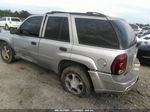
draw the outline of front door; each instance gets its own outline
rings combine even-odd
[[[38,47],[40,38],[39,37],[39,33],[40,31],[43,18],[43,16],[32,16],[30,17],[21,25],[19,29],[20,33],[19,34],[15,34],[13,37],[14,44],[14,48],[16,52],[17,55],[22,57],[25,58],[30,61],[34,61],[34,63],[37,59],[38,53]]]

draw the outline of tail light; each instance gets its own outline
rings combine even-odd
[[[112,74],[116,75],[120,75],[124,73],[126,69],[127,61],[127,55],[126,54],[122,54],[122,55],[117,56],[113,63],[112,64],[111,68]]]

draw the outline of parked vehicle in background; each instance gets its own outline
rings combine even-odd
[[[12,29],[10,34],[5,32],[0,34],[0,51],[2,59],[5,63],[10,63],[14,61],[16,57],[22,58],[37,64],[46,68],[50,69],[59,74],[62,84],[65,90],[77,96],[85,96],[90,95],[91,91],[100,92],[104,91],[123,92],[128,91],[137,81],[139,73],[136,57],[137,51],[137,43],[134,32],[128,23],[122,19],[109,17],[103,14],[90,12],[84,13],[55,12],[51,12],[41,15],[35,15],[28,17],[18,29]]]
[[[139,41],[141,41],[141,45],[139,47],[138,51],[138,55],[137,56],[140,62],[140,63],[144,65],[145,64],[150,63],[150,34],[146,35],[140,38]]]
[[[142,31],[147,30],[145,31],[149,30],[150,32],[150,27],[148,26],[144,26],[143,28],[142,26]]]
[[[137,25],[135,24],[130,24],[130,25],[134,31],[135,35],[138,35],[142,29]]]
[[[137,37],[137,41],[141,42],[140,43],[140,45],[144,44],[148,42],[150,38],[150,34],[148,34],[146,35],[141,37]]]
[[[143,31],[142,31],[138,34],[136,35],[140,38],[146,35],[150,34],[150,30],[145,30]]]
[[[5,28],[7,30],[11,28],[15,28],[19,27],[22,22],[21,22],[20,18],[16,17],[1,17],[0,20],[0,26]]]

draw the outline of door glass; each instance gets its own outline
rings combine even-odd
[[[70,41],[69,38],[69,33],[68,18],[66,17],[49,17],[48,20],[45,32],[45,36],[43,36],[47,39],[50,39],[55,40],[68,42]]]
[[[44,16],[34,16],[36,17],[31,17],[28,19],[21,25],[20,30],[21,34],[23,34],[29,36],[34,36],[38,37],[39,35],[41,25],[43,17]]]

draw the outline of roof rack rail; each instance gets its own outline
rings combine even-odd
[[[66,13],[68,12],[60,11],[50,11],[52,12],[48,12],[45,14],[49,14],[60,13]]]
[[[93,16],[97,16],[106,17],[106,15],[96,12],[88,12],[84,13],[76,12],[71,12],[57,11],[52,11],[50,12],[45,13],[48,14],[61,13],[65,13],[77,15],[82,15]]]
[[[88,14],[92,15],[96,15],[107,16],[103,14],[98,12],[85,12]]]

